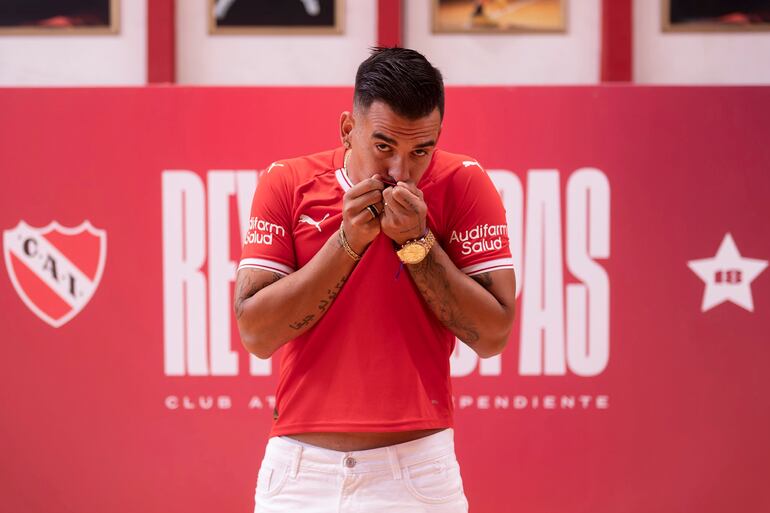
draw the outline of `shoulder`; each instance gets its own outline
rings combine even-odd
[[[490,181],[485,170],[477,159],[469,155],[453,153],[441,150],[436,150],[433,156],[433,160],[429,177],[429,183],[439,188],[455,189],[459,188],[463,189],[474,183],[482,183]]]
[[[438,149],[434,153],[434,165],[436,169],[451,170],[457,171],[470,168],[474,168],[477,170],[483,170],[480,163],[474,157],[464,154],[454,153]]]
[[[297,184],[303,183],[319,174],[335,170],[335,161],[337,160],[339,149],[335,149],[298,157],[283,159],[273,162],[266,168],[262,174],[264,178],[270,177],[274,179],[281,176],[281,179]]]

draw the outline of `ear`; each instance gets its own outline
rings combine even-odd
[[[355,120],[352,113],[348,111],[343,111],[340,116],[340,136],[342,144],[347,148],[350,148],[351,144],[351,134],[353,130],[355,124]]]

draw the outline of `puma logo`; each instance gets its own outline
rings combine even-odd
[[[302,214],[299,218],[299,222],[303,222],[311,225],[316,227],[320,233],[322,230],[320,225],[329,215],[327,212],[324,217],[320,221],[316,221],[310,217],[306,215]]]
[[[481,165],[476,161],[474,161],[467,160],[462,162],[462,163],[464,166],[465,167],[476,166],[480,168],[481,168]]]

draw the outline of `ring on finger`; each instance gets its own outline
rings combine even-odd
[[[373,220],[379,217],[380,212],[378,211],[376,207],[372,204],[373,205],[369,205],[365,208],[371,213],[372,217]]]

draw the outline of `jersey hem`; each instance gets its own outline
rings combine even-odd
[[[242,259],[239,264],[238,269],[245,268],[256,268],[281,274],[285,276],[294,272],[294,269],[284,264],[261,258],[248,257]]]
[[[270,432],[270,436],[280,436],[303,433],[314,432],[391,432],[410,431],[424,429],[453,428],[454,424],[451,418],[446,418],[427,421],[401,421],[385,423],[374,423],[370,422],[338,424],[340,423],[314,423],[294,424],[286,426],[273,427]]]
[[[512,258],[501,258],[489,260],[468,266],[462,268],[461,271],[470,276],[476,275],[481,273],[504,269],[514,269]]]

